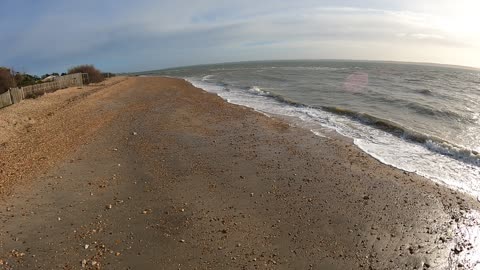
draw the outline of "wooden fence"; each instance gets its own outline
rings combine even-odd
[[[11,97],[13,105],[14,104],[18,103],[22,100],[25,99],[24,92],[22,88],[13,88],[9,90],[10,92]]]
[[[0,108],[2,108],[8,106],[12,104],[11,96],[9,91],[6,92],[0,95]]]
[[[54,92],[57,90],[69,87],[78,86],[82,86],[88,82],[88,74],[77,73],[75,74],[67,75],[55,78],[54,81],[22,87],[23,88],[13,88],[2,94],[0,94],[0,108],[2,108],[13,104],[18,103],[23,99],[36,97],[44,94]]]

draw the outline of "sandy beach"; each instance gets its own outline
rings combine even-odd
[[[476,199],[438,185],[425,178],[384,165],[361,151],[346,139],[319,137],[307,130],[290,125],[287,121],[267,116],[244,107],[233,105],[180,79],[153,77],[116,77],[100,85],[66,89],[0,110],[0,182],[1,188],[0,269],[134,269],[474,269],[479,259],[475,257],[478,225],[474,215],[480,208]]]

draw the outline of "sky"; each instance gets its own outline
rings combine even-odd
[[[332,59],[383,60],[439,63],[480,67],[480,4],[479,0],[341,0],[337,1],[321,0],[243,0],[239,1],[195,0],[137,0],[133,1],[117,0],[61,0],[0,0],[0,66],[12,67],[18,71],[41,75],[46,73],[66,71],[70,67],[80,64],[93,64],[105,72],[129,72],[151,70],[188,65],[255,60],[290,59]]]

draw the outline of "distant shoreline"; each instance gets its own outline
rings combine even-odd
[[[252,63],[275,62],[305,62],[303,61],[312,62],[324,62],[328,61],[335,62],[364,62],[381,63],[400,64],[404,64],[426,66],[430,66],[450,68],[464,69],[465,70],[480,71],[480,67],[467,66],[448,64],[425,62],[396,61],[390,60],[366,60],[344,59],[277,59],[273,60],[255,60],[239,61],[212,63],[199,64],[180,66],[176,66],[163,68],[159,69],[148,70],[129,72],[119,72],[118,75],[141,75],[146,73],[172,70],[176,69],[197,67],[208,66],[216,66],[228,64],[239,64]]]

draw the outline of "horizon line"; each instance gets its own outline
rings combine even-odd
[[[213,65],[232,64],[242,63],[265,62],[276,62],[299,61],[320,61],[357,62],[370,62],[385,63],[402,64],[425,65],[445,67],[456,68],[480,71],[480,66],[478,67],[462,65],[454,64],[450,64],[430,62],[412,61],[390,60],[377,60],[355,59],[330,58],[310,59],[303,59],[282,59],[254,60],[232,61],[221,62],[207,63],[188,65],[182,66],[174,66],[165,68],[148,70],[128,72],[118,72],[114,74],[134,74],[150,72],[155,71],[163,71],[172,69],[185,68],[189,68],[193,67]]]

